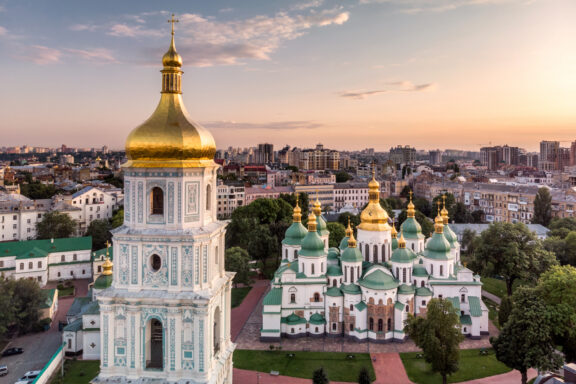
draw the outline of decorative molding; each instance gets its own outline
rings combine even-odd
[[[130,216],[131,210],[131,199],[130,192],[131,192],[130,188],[131,184],[129,180],[125,180],[124,186],[125,192],[125,200],[124,204],[125,208],[124,215],[124,219],[128,222],[132,221],[131,220],[131,214]]]
[[[168,286],[168,245],[158,245],[146,244],[143,248],[142,279],[142,284],[148,287],[159,288]],[[149,257],[154,254],[159,256],[161,260],[161,266],[158,271],[154,271],[149,268],[148,261]]]
[[[144,209],[143,202],[143,182],[139,180],[138,185],[138,223],[143,223],[143,213]]]
[[[168,191],[168,223],[174,223],[174,182],[168,182],[167,193]]]
[[[178,256],[178,248],[174,247],[171,247],[171,254],[170,265],[171,285],[173,286],[177,286],[178,284],[178,260],[177,262]]]
[[[193,287],[193,272],[192,274],[193,269],[194,259],[193,254],[194,250],[194,246],[181,246],[182,254],[182,273],[181,282],[182,286],[187,287]]]
[[[138,285],[138,246],[132,244],[131,249],[131,271],[132,279],[131,283],[134,285]]]
[[[175,371],[175,367],[176,353],[175,349],[176,345],[175,341],[176,325],[176,321],[173,317],[169,319],[170,327],[169,331],[170,337],[170,369],[171,371]]]

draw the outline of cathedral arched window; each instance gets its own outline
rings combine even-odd
[[[373,247],[373,257],[374,263],[378,263],[378,247],[379,246],[375,245]]]
[[[369,245],[367,244],[365,244],[365,253],[364,257],[366,261],[369,261]]]
[[[378,332],[383,332],[383,321],[384,320],[380,319],[378,321]]]
[[[406,268],[403,268],[403,282],[406,283]]]
[[[313,264],[311,264],[311,274],[314,275],[315,273],[315,265]]]
[[[353,304],[350,304],[350,311],[353,311]]]
[[[352,268],[350,268],[350,283],[353,283],[354,281],[354,269]]]
[[[153,187],[151,193],[151,214],[154,215],[163,215],[164,209],[164,201],[163,190],[159,187]]]
[[[382,262],[386,262],[387,260],[386,244],[383,244],[381,248],[382,260]]]
[[[432,263],[430,266],[430,274],[433,275],[434,273],[434,266]]]
[[[209,183],[206,188],[206,210],[210,210],[211,208],[212,189],[211,185]]]
[[[333,286],[336,287],[337,285],[337,280],[335,279],[333,279]]]
[[[465,303],[465,294],[461,294],[461,302],[464,303]]]
[[[297,250],[294,250],[294,259],[298,259],[296,258],[298,257]]]
[[[320,297],[319,293],[314,293],[314,302],[320,302]]]
[[[290,297],[291,299],[290,303],[295,303],[296,301],[296,297],[295,293],[292,293]]]
[[[439,272],[440,276],[443,276],[443,265],[440,265],[439,270],[440,268]]]
[[[392,330],[391,319],[392,318],[388,318],[387,323],[387,331],[391,331]]]
[[[397,266],[396,271],[396,278],[399,278],[399,269]]]
[[[423,279],[421,282],[421,287],[424,287],[425,284]]]
[[[369,320],[369,330],[373,331],[374,329],[374,320],[375,319],[371,318]]]

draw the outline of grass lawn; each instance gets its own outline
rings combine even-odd
[[[489,318],[498,329],[500,329],[500,326],[498,320],[499,305],[492,301],[484,297],[483,300],[489,310]]]
[[[481,356],[478,349],[471,350],[460,350],[460,370],[447,378],[449,383],[454,383],[486,377],[509,372],[511,369],[497,360],[493,350],[489,350],[488,355]],[[414,352],[412,353],[400,353],[404,366],[411,381],[420,384],[429,384],[442,383],[442,379],[440,375],[431,371],[429,364],[425,362],[424,358],[417,358],[418,353]]]
[[[251,287],[243,287],[241,288],[232,288],[231,295],[231,304],[232,308],[239,306],[242,302],[251,289]]]
[[[71,296],[74,295],[74,287],[66,287],[68,288],[59,289],[58,292],[58,296],[61,297]]]
[[[361,368],[366,367],[369,371],[372,378],[376,379],[369,354],[355,353],[311,352],[264,351],[248,350],[235,350],[233,358],[235,368],[264,372],[277,371],[281,375],[311,379],[313,371],[321,367],[325,369],[327,376],[330,381],[341,381],[356,382]],[[347,355],[355,355],[354,359],[346,359]],[[290,352],[296,354],[292,358],[287,356]]]
[[[482,289],[501,298],[503,298],[507,293],[506,289],[506,285],[504,281],[499,279],[488,277],[482,277],[481,280],[483,284]]]
[[[98,375],[100,361],[66,360],[64,368],[65,373],[63,378],[61,381],[60,372],[59,370],[57,374],[52,380],[51,384],[87,384]]]

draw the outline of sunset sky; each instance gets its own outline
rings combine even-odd
[[[159,99],[161,59],[170,42],[169,14],[173,12],[180,21],[176,27],[176,46],[184,61],[183,91],[185,103],[192,118],[212,130],[218,147],[255,145],[260,142],[310,147],[321,141],[328,148],[388,150],[392,145],[412,145],[419,149],[456,148],[475,150],[490,143],[516,145],[535,151],[540,140],[576,141],[576,1],[572,0],[268,0],[218,1],[182,0],[156,1],[0,0],[0,146],[24,145],[101,147],[122,148],[127,134],[150,115]]]

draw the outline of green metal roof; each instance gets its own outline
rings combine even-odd
[[[362,254],[361,254],[360,250],[356,247],[352,248],[347,248],[342,252],[341,259],[342,262],[346,262],[353,263],[362,262],[363,260]]]
[[[327,269],[326,275],[329,276],[341,276],[343,275],[341,267],[337,265],[329,265]]]
[[[100,313],[99,305],[98,301],[93,301],[85,307],[83,311],[83,315],[96,315]]]
[[[413,294],[415,291],[415,289],[413,285],[403,284],[401,285],[400,285],[398,290],[398,294]]]
[[[326,323],[325,317],[320,314],[316,313],[312,315],[311,314],[309,321],[310,324],[319,325],[327,324]]]
[[[459,312],[460,310],[460,302],[458,297],[447,297],[446,300],[450,301],[455,309]]]
[[[335,287],[331,287],[327,289],[326,294],[327,296],[336,297],[343,296],[343,294],[341,290],[339,288]]]
[[[301,248],[299,252],[299,256],[316,257],[320,257],[325,255],[324,250],[324,243],[320,237],[317,232],[311,232],[309,231],[304,238],[301,243]]]
[[[458,243],[456,234],[452,231],[448,224],[445,224],[443,227],[443,232],[447,240],[453,249],[457,243]]]
[[[368,274],[362,279],[358,283],[362,286],[370,289],[383,290],[395,289],[399,286],[399,282],[390,275],[386,273],[380,269],[375,270],[375,271]]]
[[[482,311],[481,302],[478,296],[468,296],[468,299],[470,307],[470,312],[471,316],[475,317],[479,317],[482,316]]]
[[[359,286],[355,284],[342,284],[340,288],[342,291],[343,292],[347,294],[361,294],[361,290]]]
[[[317,233],[321,236],[325,235],[329,235],[329,231],[327,229],[327,225],[325,219],[321,216],[323,215],[318,215],[317,218]]]
[[[396,301],[394,305],[395,309],[397,309],[401,311],[403,311],[405,307],[405,305],[400,302]]]
[[[281,322],[285,323],[289,325],[305,324],[307,320],[293,313],[292,314],[286,317],[281,318]]]
[[[416,239],[421,239],[425,237],[422,233],[421,226],[415,218],[408,218],[401,224],[401,230],[403,233],[404,238],[413,240]]]
[[[359,303],[355,305],[356,309],[361,312],[362,311],[366,309],[367,307],[367,305],[362,301],[360,302]]]
[[[82,330],[82,318],[79,318],[77,319],[71,323],[65,326],[63,329],[64,332],[77,332],[81,330]]]
[[[421,277],[427,277],[429,276],[426,270],[426,268],[420,265],[416,265],[415,267],[414,265],[412,272],[412,276]]]
[[[92,252],[92,261],[100,260],[102,256],[103,257],[106,258],[106,252],[107,248],[105,248]],[[113,260],[113,247],[110,247],[109,250],[109,256],[110,260]]]
[[[450,245],[442,233],[434,233],[432,237],[426,245],[424,253],[424,257],[429,259],[440,260],[447,260],[451,258],[450,249]]]
[[[392,251],[396,250],[398,247],[398,240],[397,238],[393,238],[391,241],[391,245]]]
[[[468,315],[461,315],[460,318],[460,323],[463,325],[472,325],[471,317]]]
[[[288,228],[285,233],[285,237],[282,241],[282,244],[289,245],[299,245],[308,232],[305,226],[300,222],[293,222]]]
[[[335,248],[330,248],[328,251],[327,255],[327,259],[331,260],[338,259],[340,255],[340,252],[334,249]]]
[[[90,250],[92,246],[92,238],[88,235],[87,237],[67,238],[22,241],[12,242],[6,242],[0,243],[0,257],[7,256],[17,256],[18,259],[26,258],[43,257],[47,254],[61,252],[65,252],[85,250]]]
[[[263,301],[263,305],[281,305],[282,303],[282,288],[272,288],[265,297]]]
[[[341,241],[339,245],[339,249],[342,251],[346,249],[348,247],[348,243],[349,237],[345,236]]]
[[[425,287],[420,287],[416,289],[416,296],[432,296],[433,294],[431,290],[429,288]]]
[[[54,302],[56,291],[56,289],[43,289],[42,288],[41,293],[43,296],[43,300],[41,304],[40,303],[40,308],[50,308]]]
[[[406,248],[399,248],[395,250],[392,253],[390,261],[392,262],[399,263],[412,263],[415,258],[417,257],[415,253],[410,249]]]
[[[111,286],[113,281],[113,275],[105,275],[101,274],[96,280],[94,284],[94,288],[97,289],[105,289]]]

